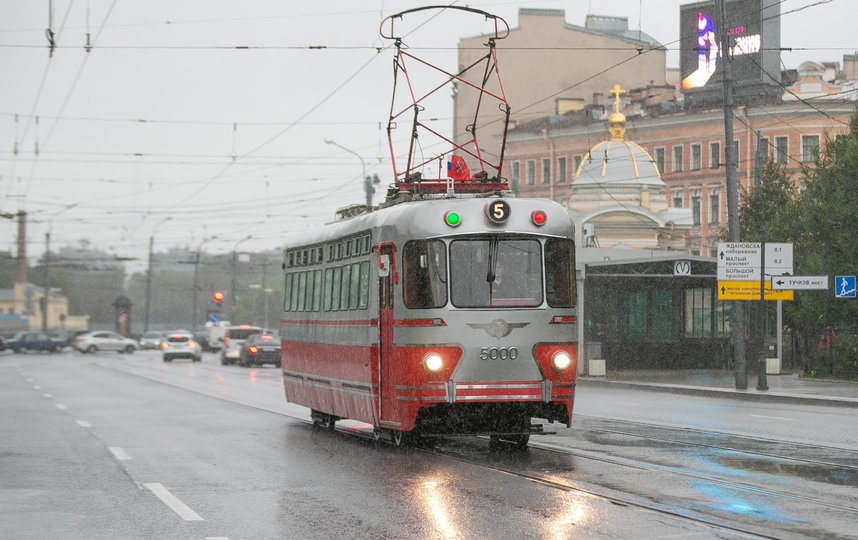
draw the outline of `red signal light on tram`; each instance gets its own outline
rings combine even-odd
[[[543,226],[547,221],[547,215],[544,211],[536,210],[531,213],[531,220],[533,224],[539,227]]]
[[[212,299],[215,303],[219,304],[223,301],[224,297],[224,296],[223,292],[219,291],[215,291],[212,295]]]

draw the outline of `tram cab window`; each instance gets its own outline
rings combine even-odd
[[[546,279],[546,287],[548,304],[552,307],[573,307],[576,301],[574,242],[567,239],[550,239],[546,242],[545,249]]]
[[[537,307],[543,304],[542,269],[542,253],[540,241],[533,239],[509,239],[488,238],[482,239],[453,240],[450,247],[451,291],[452,302],[455,307],[470,308]]]
[[[447,262],[445,244],[439,240],[421,240],[407,242],[403,250],[403,287],[404,303],[406,307],[414,309],[436,308],[445,306],[447,302]]]

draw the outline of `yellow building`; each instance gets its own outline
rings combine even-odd
[[[43,324],[43,318],[41,306],[45,298],[45,288],[29,283],[15,283],[12,289],[0,289],[0,333],[9,334],[20,330],[41,329]],[[47,304],[47,330],[52,332],[65,330],[72,331],[88,330],[89,315],[69,315],[68,298],[56,289],[51,289]]]

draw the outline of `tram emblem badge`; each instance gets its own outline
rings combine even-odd
[[[530,324],[529,322],[511,323],[499,318],[489,323],[467,323],[470,328],[485,330],[488,335],[497,338],[505,337],[511,333],[513,329],[522,328]]]

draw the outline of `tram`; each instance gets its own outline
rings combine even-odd
[[[403,71],[410,91],[397,94],[413,99],[403,107],[392,105],[388,128],[394,174],[385,202],[376,208],[366,206],[336,221],[288,239],[284,251],[284,299],[280,321],[282,379],[287,400],[310,408],[314,423],[332,428],[339,419],[353,419],[372,425],[375,438],[387,438],[398,444],[411,436],[485,434],[493,441],[525,446],[532,434],[545,433],[541,420],[571,424],[577,373],[577,347],[574,226],[567,210],[552,200],[516,198],[501,173],[503,152],[484,152],[474,128],[467,129],[470,137],[456,144],[420,121],[425,93],[414,91],[406,62],[413,60],[394,30],[393,22],[432,6],[406,11],[387,19],[381,35],[396,42],[395,72]],[[489,89],[490,74],[497,74],[494,40],[508,36],[508,25],[498,18],[476,9],[446,7],[484,15],[495,27],[483,65],[474,64],[457,73],[440,72],[461,89],[479,92],[478,106],[495,99],[507,125],[510,111],[499,79]],[[410,118],[410,139],[403,162],[395,151],[394,132],[401,117]],[[424,148],[435,147],[426,140],[434,135],[451,148],[421,161],[416,158],[419,135]],[[475,125],[482,122],[479,109],[472,116]],[[478,76],[469,78],[465,70],[477,68]],[[447,162],[446,178],[440,163]],[[500,156],[492,163],[487,156]]]

